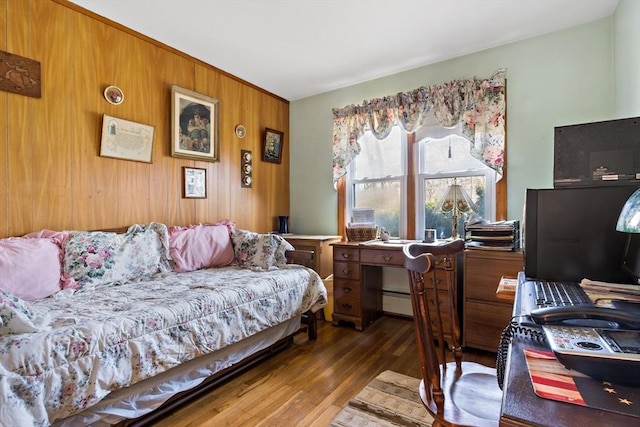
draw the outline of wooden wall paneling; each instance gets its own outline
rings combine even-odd
[[[221,75],[220,95],[224,102],[221,111],[221,130],[225,135],[223,142],[228,148],[225,152],[228,161],[221,165],[220,173],[228,183],[224,188],[216,184],[220,189],[218,196],[216,218],[220,219],[227,218],[235,221],[241,219],[232,213],[232,196],[238,197],[238,201],[244,201],[243,213],[252,212],[256,209],[256,204],[253,198],[254,193],[253,184],[251,188],[241,188],[241,176],[240,153],[242,149],[251,150],[253,157],[252,164],[255,165],[256,142],[255,133],[250,131],[250,126],[246,120],[247,116],[246,111],[248,102],[247,93],[252,91],[239,82]],[[248,131],[244,138],[239,138],[235,133],[235,126],[242,123]],[[256,175],[254,171],[252,177]]]
[[[149,125],[153,123],[146,108],[149,97],[149,91],[148,82],[151,71],[148,59],[151,54],[151,47],[145,42],[128,34],[118,32],[117,48],[111,58],[112,62],[111,67],[107,68],[112,76],[112,83],[106,82],[99,88],[101,93],[104,85],[114,84],[120,87],[125,93],[125,101],[121,105],[115,106],[104,102],[105,107],[114,110],[113,115],[128,120]],[[146,163],[124,160],[117,160],[118,194],[116,218],[127,225],[135,223],[147,223],[151,220],[150,211],[150,197],[149,186],[151,165]]]
[[[34,123],[32,141],[34,148],[32,171],[34,178],[34,191],[37,195],[33,200],[33,231],[47,228],[56,230],[68,228],[78,210],[77,197],[77,183],[84,180],[75,173],[81,149],[75,142],[84,140],[88,143],[93,139],[85,138],[78,139],[78,135],[84,135],[91,117],[86,112],[87,99],[86,80],[84,76],[75,73],[73,67],[67,68],[70,64],[74,63],[80,46],[85,45],[92,29],[86,28],[78,37],[78,44],[70,43],[68,29],[79,23],[77,16],[64,8],[49,3],[44,7],[35,8],[31,12],[33,22],[38,22],[37,30],[32,26],[31,37],[36,47],[35,58],[41,61],[42,81],[42,97],[36,105],[32,119]],[[66,73],[60,73],[60,67],[65,67]]]
[[[193,76],[193,64],[186,60],[158,47],[154,47],[151,58],[150,63],[155,71],[150,77],[150,91],[146,108],[154,119],[155,135],[153,154],[153,163],[149,184],[151,213],[154,221],[165,222],[169,225],[179,225],[179,205],[181,198],[181,172],[176,169],[175,160],[170,156],[171,132],[171,85],[175,82],[192,84]]]
[[[289,162],[291,149],[289,127],[289,105],[280,102],[272,98],[268,100],[273,105],[273,109],[278,126],[276,129],[284,131],[284,144],[282,152],[282,161],[278,168],[276,177],[278,184],[276,188],[277,193],[272,198],[275,202],[275,211],[273,216],[277,221],[277,216],[282,215],[289,215],[290,209],[290,196],[289,192],[290,172]],[[291,222],[290,226],[295,230],[295,218],[290,218]]]
[[[0,238],[4,237],[9,235],[9,220],[8,187],[7,185],[9,177],[8,162],[8,142],[7,138],[8,110],[7,106],[9,93],[4,92],[0,92],[0,183],[5,183],[0,185]],[[7,51],[7,0],[0,0],[0,49]]]
[[[7,168],[9,175],[7,182],[8,186],[9,224],[9,235],[20,235],[32,231],[33,221],[32,201],[34,197],[33,188],[32,161],[33,152],[32,133],[34,125],[39,122],[33,118],[33,102],[38,99],[9,93],[6,99],[8,100],[7,109],[10,121],[7,134]],[[7,8],[7,51],[22,56],[33,57],[32,47],[34,42],[30,35],[30,25],[22,18],[33,13],[31,2],[11,2]]]
[[[262,197],[261,186],[264,182],[263,163],[261,159],[262,130],[260,115],[251,113],[256,111],[260,99],[263,94],[251,87],[242,86],[239,91],[239,103],[234,107],[237,111],[238,116],[233,126],[242,123],[246,128],[246,135],[244,139],[235,138],[238,143],[234,156],[239,159],[241,149],[252,150],[252,188],[240,188],[240,165],[236,160],[238,170],[232,173],[232,179],[237,181],[230,186],[232,190],[229,195],[229,212],[238,226],[245,229],[259,230],[255,217],[260,216],[260,211],[265,208],[261,203]],[[242,209],[240,203],[244,201],[248,209]]]
[[[93,229],[126,226],[117,216],[118,210],[118,164],[119,160],[99,156],[101,135],[102,117],[105,112],[115,115],[112,111],[106,109],[109,105],[102,96],[104,82],[110,80],[115,66],[111,54],[107,54],[100,46],[117,46],[121,41],[116,32],[107,25],[61,7],[64,14],[70,14],[74,17],[70,26],[66,27],[60,41],[56,43],[56,50],[67,49],[68,45],[71,52],[65,51],[52,63],[59,80],[67,73],[74,85],[73,97],[77,102],[71,104],[71,118],[63,124],[67,132],[71,129],[75,130],[70,141],[73,145],[72,160],[73,179],[74,215],[72,228],[83,229]],[[51,21],[57,25],[58,19],[53,17]],[[70,34],[69,28],[73,28],[74,36]]]
[[[283,116],[288,110],[288,104],[284,105],[273,98],[261,97],[259,109],[261,113],[260,149],[259,154],[261,170],[265,172],[260,174],[261,181],[258,185],[265,209],[261,210],[258,217],[254,218],[260,231],[269,231],[274,229],[278,215],[289,215],[289,129],[288,120],[284,120]],[[284,144],[282,152],[282,160],[280,164],[262,162],[262,145],[265,127],[284,132]]]
[[[218,190],[218,208],[215,214],[218,219],[227,218],[235,222],[239,228],[246,228],[254,226],[249,220],[256,207],[254,198],[255,192],[255,184],[250,188],[241,188],[240,153],[241,148],[251,150],[254,157],[252,163],[254,167],[256,163],[255,152],[255,134],[247,129],[247,135],[242,139],[235,136],[235,126],[240,123],[244,115],[243,111],[247,105],[246,92],[240,83],[223,75],[219,75],[215,80],[221,104],[220,124],[221,140],[221,151],[226,161],[221,164],[218,172],[217,181],[215,185]],[[255,180],[256,173],[254,168],[252,175]],[[243,123],[246,127],[248,123]]]
[[[0,24],[7,28],[0,35],[0,44],[8,51],[41,61],[43,75],[43,97],[38,99],[0,92],[0,165],[4,180],[0,187],[0,237],[21,234],[41,228],[64,229],[89,229],[123,227],[135,222],[157,221],[175,225],[228,218],[257,231],[270,231],[277,215],[288,214],[289,184],[288,102],[253,85],[76,6],[55,0],[0,0]],[[170,157],[170,87],[174,84],[216,97],[221,101],[220,126],[221,162],[213,163]],[[155,136],[152,164],[99,157],[102,117],[106,114],[154,126]],[[208,171],[208,198],[203,200],[182,199],[182,166],[206,167]],[[260,162],[264,127],[284,130],[283,164],[278,165]],[[239,153],[242,147],[254,153],[254,178],[263,186],[240,192]],[[118,107],[108,104],[101,94],[109,83],[122,87],[126,101]],[[247,125],[247,138],[235,138],[234,128],[239,122]]]
[[[238,101],[233,107],[230,122],[233,129],[232,139],[234,140],[234,151],[232,154],[233,163],[230,177],[232,181],[226,202],[230,213],[232,204],[231,200],[233,195],[242,200],[247,200],[251,207],[251,217],[256,208],[260,209],[254,197],[257,194],[255,189],[256,171],[256,166],[259,161],[259,129],[257,123],[258,121],[256,116],[249,113],[249,105],[253,105],[258,96],[257,91],[243,85],[238,84],[236,85],[230,85],[230,96],[235,96]],[[250,150],[252,154],[252,171],[251,176],[253,181],[250,188],[243,188],[241,185],[242,174],[240,162],[240,154],[241,150]],[[239,124],[245,125],[246,130],[246,134],[244,138],[240,138],[235,135],[235,127]]]

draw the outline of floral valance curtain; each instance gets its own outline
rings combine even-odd
[[[428,114],[433,113],[437,121],[444,127],[454,127],[462,120],[463,136],[470,139],[470,154],[497,172],[497,179],[501,179],[504,159],[505,131],[504,123],[505,115],[505,70],[501,70],[495,72],[491,78],[483,80],[475,78],[464,80],[454,80],[448,83],[419,88],[412,91],[386,97],[365,101],[360,105],[352,105],[339,109],[333,109],[334,122],[333,129],[333,177],[334,183],[345,174],[347,166],[361,151],[357,140],[366,130],[370,130],[378,139],[386,138],[394,125],[399,125],[407,133],[414,132],[424,124]]]

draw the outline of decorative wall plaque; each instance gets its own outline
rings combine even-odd
[[[41,71],[40,62],[27,58],[2,51],[0,51],[0,90],[37,98],[41,98]]]

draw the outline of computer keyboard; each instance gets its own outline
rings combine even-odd
[[[591,304],[591,301],[583,289],[577,283],[569,282],[561,282],[545,281],[535,280],[534,284],[536,304],[540,308],[544,307],[567,306]]]

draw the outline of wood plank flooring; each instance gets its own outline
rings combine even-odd
[[[175,411],[153,425],[158,427],[255,426],[323,427],[328,425],[337,413],[369,382],[384,370],[391,370],[419,378],[419,363],[417,359],[413,321],[406,318],[383,316],[361,333],[347,327],[333,327],[331,323],[319,320],[318,341],[312,342],[308,341],[305,334],[295,336],[293,345],[228,382],[210,393]],[[479,352],[465,352],[465,360],[472,360],[491,366],[495,365],[495,353]]]

